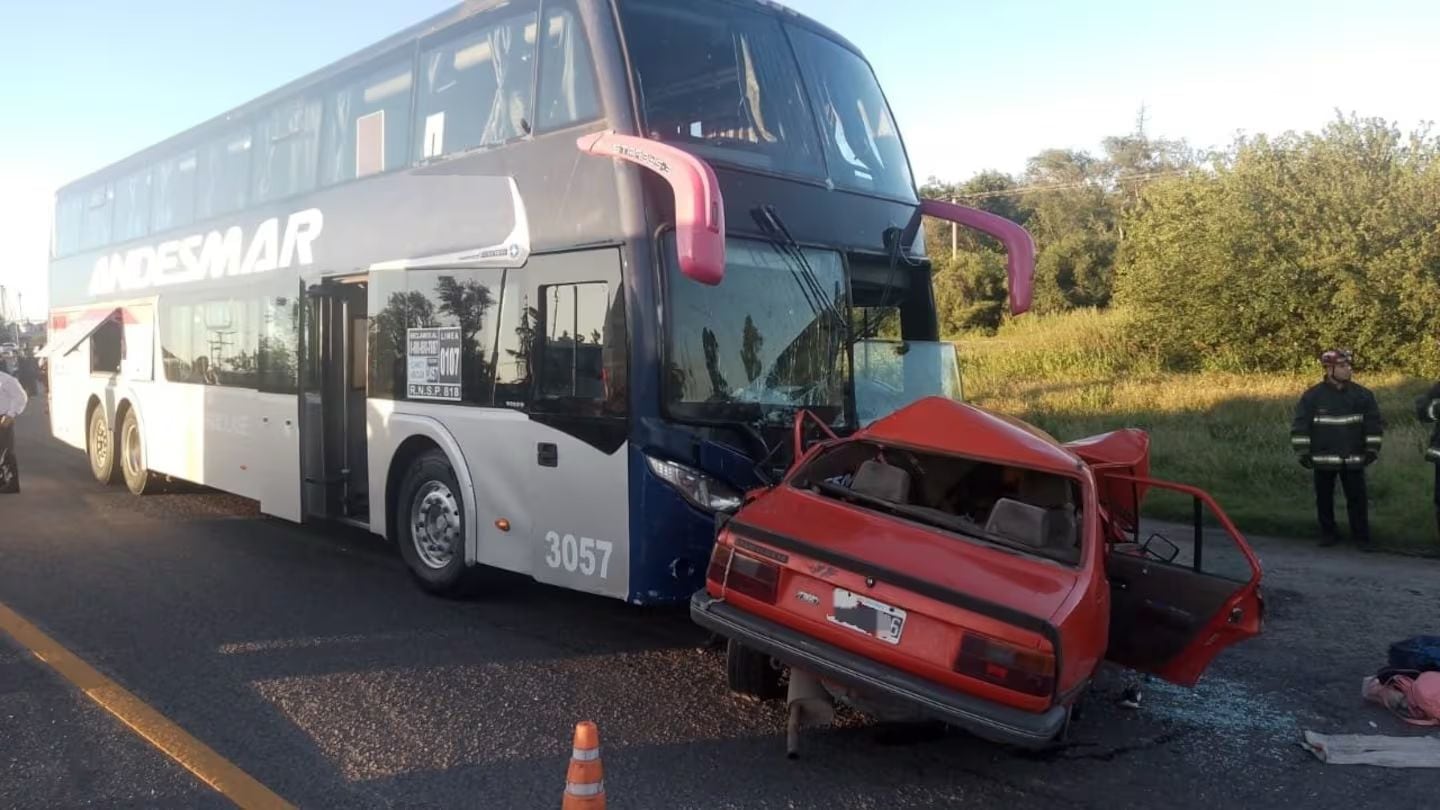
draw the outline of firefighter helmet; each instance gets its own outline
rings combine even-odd
[[[1342,363],[1349,365],[1353,365],[1354,357],[1353,353],[1350,349],[1337,348],[1327,350],[1320,355],[1320,362],[1323,366],[1330,367]]]

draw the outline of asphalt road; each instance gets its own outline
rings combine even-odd
[[[1288,806],[1309,808],[1430,807],[1440,792],[1440,772],[1322,765],[1299,747],[1300,732],[1416,733],[1358,698],[1360,679],[1383,663],[1386,642],[1417,632],[1440,632],[1440,563],[1311,548],[1299,542],[1261,541],[1271,613],[1264,637],[1226,653],[1195,691],[1150,684],[1139,712],[1115,707],[1124,676],[1110,672],[1097,685],[1069,745],[1042,755],[1016,753],[957,733],[929,738],[846,714],[837,728],[811,732],[802,760],[784,759],[782,707],[734,700],[724,688],[723,660],[681,610],[645,610],[495,575],[477,598],[446,602],[413,588],[397,555],[375,537],[291,525],[258,516],[248,501],[201,491],[138,498],[93,483],[83,455],[52,442],[38,408],[21,420],[19,446],[24,494],[0,497],[0,600],[276,793],[303,807],[557,807],[563,786],[574,722],[594,718],[600,727],[610,808],[1206,807]],[[0,807],[224,807],[226,801],[0,633]]]

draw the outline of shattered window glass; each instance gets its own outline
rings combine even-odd
[[[534,13],[498,19],[491,25],[430,50],[422,56],[416,139],[417,159],[426,160],[482,146],[493,146],[529,134],[535,45],[537,27]]]
[[[797,408],[812,408],[828,421],[843,420],[848,365],[843,325],[830,312],[846,310],[846,281],[840,255],[834,251],[803,250],[809,273],[796,258],[762,241],[728,239],[725,283],[711,287],[684,278],[675,266],[669,271],[669,345],[665,392],[672,415],[723,419],[789,421]],[[667,256],[674,253],[673,239],[666,249]]]

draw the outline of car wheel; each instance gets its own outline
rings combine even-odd
[[[114,435],[106,416],[104,406],[97,406],[91,413],[87,433],[87,451],[93,476],[100,483],[107,486],[116,483],[118,469],[115,458],[114,447]]]
[[[122,421],[119,440],[119,459],[124,481],[130,492],[137,496],[144,495],[149,490],[153,477],[144,465],[143,445],[137,415],[132,407]]]
[[[399,490],[396,514],[399,524],[398,539],[402,556],[417,582],[424,590],[438,595],[455,596],[464,592],[469,572],[465,562],[464,506],[458,481],[444,453],[433,449],[414,460],[404,476]]]
[[[733,640],[728,640],[726,651],[727,685],[732,692],[764,700],[781,699],[786,695],[782,679],[782,670],[769,656],[744,646]]]

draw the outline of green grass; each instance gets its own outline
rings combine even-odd
[[[1206,488],[1244,532],[1310,537],[1317,534],[1310,473],[1298,465],[1289,447],[1288,432],[1292,409],[1301,392],[1319,379],[1319,375],[1185,374],[1161,372],[1157,359],[1123,339],[1125,312],[1081,312],[1060,316],[1018,319],[994,336],[957,340],[963,360],[965,396],[976,404],[1029,421],[1064,441],[1124,427],[1143,427],[1152,437],[1152,476]],[[1393,375],[1360,373],[1356,380],[1375,391],[1387,424],[1382,458],[1369,469],[1372,533],[1380,544],[1391,549],[1419,552],[1439,552],[1433,507],[1433,466],[1422,462],[1430,428],[1415,421],[1412,400],[1426,389],[1427,381]],[[1343,529],[1345,522],[1343,499],[1337,488],[1337,519]]]

